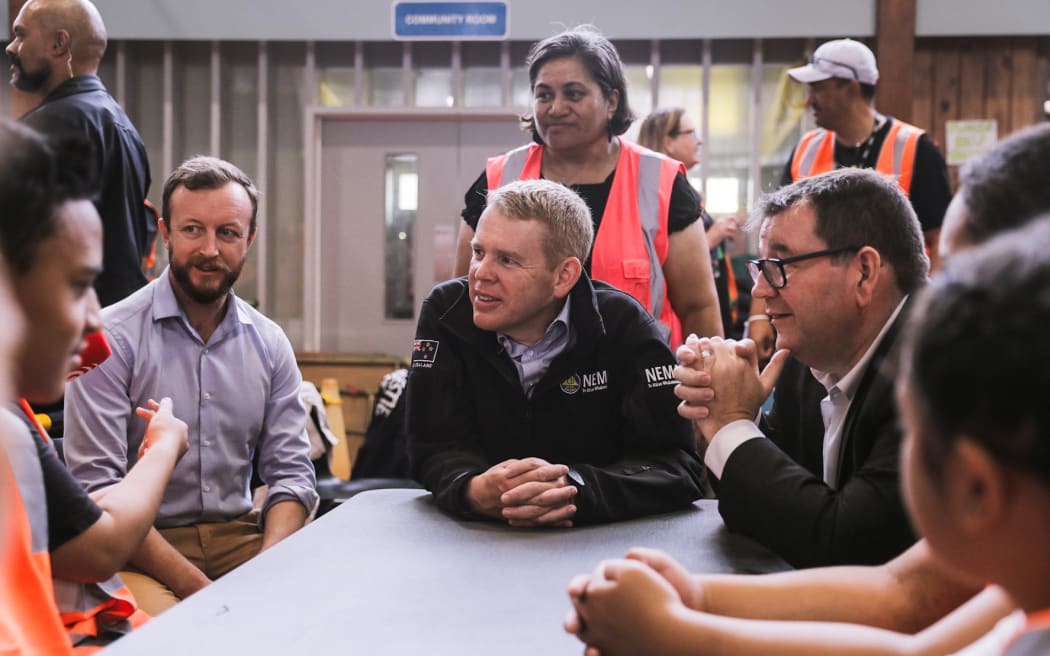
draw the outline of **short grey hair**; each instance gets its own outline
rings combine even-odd
[[[589,256],[594,234],[594,227],[589,208],[578,194],[561,184],[546,180],[520,180],[488,192],[486,213],[489,209],[495,209],[507,217],[525,220],[531,219],[539,221],[549,228],[542,247],[549,267],[553,269],[565,257],[577,257],[583,264]]]

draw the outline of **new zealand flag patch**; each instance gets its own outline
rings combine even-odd
[[[412,368],[428,368],[432,367],[438,350],[439,342],[435,340],[417,340],[413,342],[412,363]]]

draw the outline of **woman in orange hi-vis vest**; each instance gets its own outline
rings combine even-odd
[[[485,170],[467,193],[457,251],[455,275],[465,275],[471,259],[471,239],[484,208],[487,190],[515,180],[543,178],[565,184],[581,195],[591,210],[596,236],[590,259],[585,265],[592,278],[603,280],[630,293],[661,323],[672,347],[682,342],[685,334],[723,335],[707,240],[700,217],[700,200],[687,181],[681,163],[622,139],[632,120],[622,63],[613,45],[590,26],[582,26],[540,41],[531,48],[527,61],[533,95],[531,110],[522,117],[522,128],[532,133],[534,142],[488,160]]]
[[[690,170],[700,162],[699,148],[703,143],[690,116],[681,107],[657,108],[647,116],[640,127],[638,138],[639,144],[654,151],[664,154],[682,163],[686,170]],[[738,220],[733,215],[714,220],[701,205],[701,215],[709,248],[724,333],[728,337],[740,337],[737,326],[738,292],[730,258],[728,254],[729,241],[737,234]]]

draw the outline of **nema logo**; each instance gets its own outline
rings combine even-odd
[[[660,365],[662,366],[650,367],[645,370],[646,381],[649,388],[653,388],[668,385],[678,384],[673,375],[673,365]]]
[[[576,393],[580,389],[581,383],[579,376],[574,374],[563,381],[560,386],[561,390],[566,394],[571,395]]]

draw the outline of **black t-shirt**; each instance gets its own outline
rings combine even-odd
[[[946,210],[951,198],[951,193],[946,164],[941,154],[926,133],[918,139],[915,154],[915,160],[910,193],[910,200],[924,232],[940,228]],[[887,121],[875,134],[875,138],[870,147],[848,147],[835,140],[834,161],[837,168],[850,167],[875,168],[883,143],[895,118],[887,117]],[[794,158],[794,149],[782,174],[781,185],[792,184],[791,162]]]
[[[54,447],[40,439],[33,427],[26,421],[37,449],[42,471],[47,503],[49,551],[53,551],[75,538],[92,526],[102,516],[102,510],[88,495],[79,483],[75,480],[56,454]]]
[[[700,218],[701,199],[683,174],[678,173],[674,181],[668,213],[668,233],[673,234],[690,226]],[[568,186],[581,196],[591,211],[595,233],[597,235],[615,174],[615,169],[602,183],[572,185]],[[465,194],[465,208],[461,213],[462,219],[474,230],[486,205],[487,187],[487,177],[484,171]],[[584,266],[590,273],[590,260]]]

